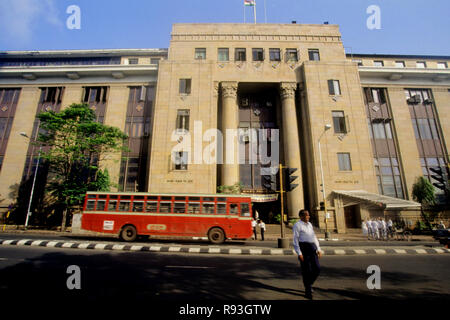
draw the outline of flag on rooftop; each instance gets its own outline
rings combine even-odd
[[[247,6],[254,6],[256,5],[256,1],[254,0],[244,0],[244,5]]]

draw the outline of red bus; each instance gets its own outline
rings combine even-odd
[[[106,192],[87,192],[81,219],[81,229],[103,233],[118,234],[123,241],[134,241],[138,235],[173,236],[208,237],[209,241],[215,244],[223,243],[227,239],[247,239],[252,236],[251,217],[251,198],[247,196],[216,194],[169,194]]]

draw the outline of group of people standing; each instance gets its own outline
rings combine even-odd
[[[373,221],[370,217],[368,220],[363,220],[362,225],[362,230],[364,235],[367,236],[369,240],[377,240],[386,239],[389,233],[393,233],[394,229],[392,220],[390,219],[386,222],[383,218],[379,217],[378,219],[374,218]]]
[[[254,240],[257,240],[257,227],[259,227],[261,235],[261,240],[264,241],[264,234],[266,230],[266,226],[264,222],[260,219],[257,220],[253,219],[252,221],[252,225],[254,236]]]

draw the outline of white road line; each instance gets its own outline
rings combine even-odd
[[[242,250],[240,249],[235,249],[231,248],[230,250],[229,248],[229,254],[242,254]]]
[[[376,254],[386,254],[386,250],[382,249],[374,249]]]
[[[271,249],[270,251],[272,255],[279,255],[283,254],[283,250],[281,249]]]
[[[398,254],[406,254],[406,250],[402,249],[394,249],[394,251]]]
[[[257,254],[262,254],[262,249],[251,249],[249,250],[250,254],[254,254],[259,255]]]
[[[220,248],[209,248],[208,251],[208,253],[220,253]]]
[[[45,241],[43,240],[35,240],[37,241],[33,241],[31,244],[31,246],[38,246],[43,242]]]
[[[423,249],[415,249],[415,251],[419,254],[427,254],[427,251]]]
[[[15,240],[7,240],[3,242],[3,245],[9,245]]]
[[[364,250],[358,249],[354,249],[354,252],[357,254],[366,254],[366,251]]]
[[[94,248],[97,250],[104,250],[107,245],[108,244],[96,244]]]
[[[440,254],[446,252],[444,250],[436,248],[433,248],[433,250],[437,251],[435,252]]]
[[[197,266],[165,266],[165,268],[173,268],[190,269],[212,269],[216,267]]]
[[[138,245],[134,245],[129,249],[132,251],[141,251],[143,247],[143,246]],[[124,245],[118,245],[121,246],[123,248],[126,246]],[[114,247],[113,248],[114,250]]]
[[[75,243],[69,242],[67,242],[63,244],[62,247],[65,248],[71,248],[71,246]]]
[[[202,248],[195,247],[193,248],[189,248],[188,251],[190,253],[199,253],[201,249]]]
[[[30,239],[26,239],[18,241],[17,245],[20,246],[25,245],[26,242],[30,241]]]
[[[334,250],[334,253],[338,255],[345,255],[346,254],[345,250]]]
[[[161,250],[161,246],[151,246],[149,250],[152,251],[160,251]]]
[[[78,249],[87,249],[87,247],[91,244],[89,243],[81,243],[78,247]]]
[[[172,252],[179,252],[181,249],[181,247],[169,247],[169,250],[167,251]]]
[[[112,249],[115,250],[121,250],[126,246],[124,245],[119,245],[115,244],[117,245],[113,245]],[[133,245],[132,249],[134,247]]]
[[[57,243],[58,244],[60,242],[57,241],[51,241],[47,243],[46,247],[55,247]]]

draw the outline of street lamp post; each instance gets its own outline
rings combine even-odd
[[[328,224],[327,210],[326,197],[323,168],[322,157],[320,140],[328,129],[332,128],[330,124],[326,124],[324,128],[324,130],[318,140],[319,159],[320,163],[321,178],[322,190],[323,201],[324,205],[325,217],[325,239],[327,240],[329,239]]]
[[[36,179],[39,165],[42,147],[42,145],[40,145],[37,162],[36,167],[34,173],[33,181],[30,196],[27,212],[25,223],[25,229],[27,229],[30,216],[31,216],[31,208],[32,202],[35,186]],[[21,135],[29,139],[30,139],[26,133],[25,132],[21,132],[20,135]]]

